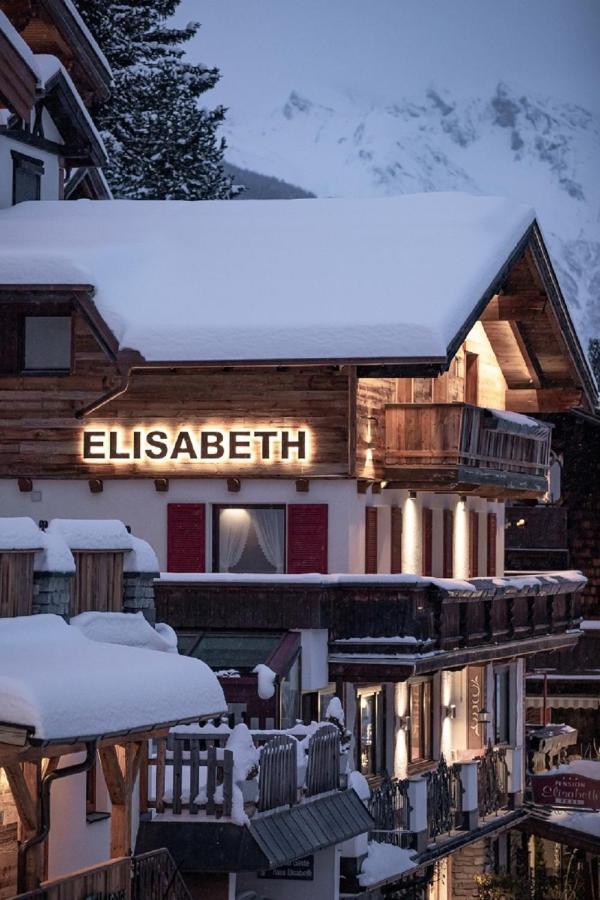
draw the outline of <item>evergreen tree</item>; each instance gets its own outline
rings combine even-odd
[[[110,158],[106,174],[115,197],[142,199],[223,199],[232,195],[231,179],[223,170],[224,140],[217,135],[217,130],[224,117],[225,110],[221,105],[210,111],[200,106],[200,97],[218,82],[219,69],[185,62],[183,45],[197,34],[199,24],[191,23],[184,28],[175,28],[168,24],[181,0],[136,0],[130,3],[119,0],[77,0],[77,6],[112,67],[114,80],[111,98],[107,102],[92,109],[92,115],[105,141]]]

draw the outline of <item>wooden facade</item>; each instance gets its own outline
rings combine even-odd
[[[531,456],[527,439],[517,438],[500,448],[463,447],[460,432],[465,416],[477,416],[481,407],[529,411],[561,410],[586,401],[586,384],[548,295],[542,295],[532,271],[532,251],[528,251],[507,278],[507,293],[495,295],[458,345],[446,371],[428,376],[363,377],[361,366],[345,365],[212,367],[199,365],[148,366],[135,353],[119,350],[115,340],[98,315],[87,288],[40,290],[0,288],[0,318],[5,336],[0,359],[0,424],[4,431],[0,453],[0,477],[74,478],[281,477],[352,477],[420,486],[414,466],[442,467],[485,468],[480,457],[488,455],[492,496],[539,495],[545,475],[544,454]],[[113,435],[117,452],[131,447],[132,433],[155,429],[164,434],[196,433],[205,427],[240,431],[245,437],[250,429],[304,429],[309,447],[304,458],[274,456],[266,462],[242,459],[192,461],[184,452],[176,459],[83,459],[83,431]],[[72,319],[72,363],[68,372],[22,372],[23,316],[68,314]],[[430,487],[449,490],[469,489],[454,472]],[[506,471],[528,476],[508,485]],[[483,481],[466,477],[472,488]]]
[[[31,614],[34,589],[34,563],[35,551],[16,551],[12,552],[0,551],[0,617],[10,617],[27,615]]]

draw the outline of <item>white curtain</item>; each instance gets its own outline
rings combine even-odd
[[[248,510],[237,508],[222,510],[219,517],[219,556],[220,572],[230,572],[239,562],[247,542],[251,520]]]
[[[255,527],[260,546],[266,558],[275,569],[277,573],[282,573],[284,569],[284,539],[283,516],[282,511],[274,509],[253,509],[252,514]]]

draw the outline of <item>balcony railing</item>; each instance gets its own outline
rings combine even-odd
[[[506,808],[508,800],[508,781],[509,773],[505,748],[493,748],[490,743],[483,756],[479,758],[478,773],[478,803],[479,815],[483,818],[492,814],[496,814],[501,810]]]
[[[427,784],[427,807],[428,833],[430,838],[434,839],[441,835],[449,833],[460,825],[462,814],[462,795],[463,791],[460,776],[460,770],[458,766],[448,766],[443,756],[442,756],[438,765],[433,771],[426,773],[425,777]]]
[[[385,478],[396,485],[409,484],[413,488],[451,485],[453,490],[468,489],[476,486],[497,496],[499,488],[504,488],[508,495],[534,495],[546,492],[549,461],[551,428],[544,423],[462,403],[430,403],[426,404],[396,404],[386,406]]]
[[[265,734],[264,743],[259,736],[253,736],[257,745],[262,743],[256,776],[241,782],[234,782],[235,761],[233,752],[224,746],[227,736],[186,733],[175,733],[156,741],[156,753],[148,758],[148,770],[155,773],[149,777],[148,806],[160,814],[201,816],[215,818],[231,818],[233,809],[235,790],[241,791],[241,800],[248,815],[293,805],[307,798],[340,788],[340,732],[334,725],[323,725],[310,736],[305,760],[299,764],[297,738],[284,734]]]
[[[168,850],[162,849],[148,853],[111,860],[106,863],[83,869],[72,875],[44,883],[40,888],[19,896],[14,900],[72,900],[76,898],[127,898],[127,900],[191,900],[191,895]]]
[[[386,776],[380,785],[372,789],[367,806],[370,814],[374,820],[375,826],[370,835],[371,839],[381,843],[392,843],[398,845],[402,845],[402,835],[408,833],[410,829],[410,807],[408,793],[408,779],[398,780]]]

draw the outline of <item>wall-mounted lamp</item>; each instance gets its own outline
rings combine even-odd
[[[228,492],[232,493],[236,493],[240,491],[241,487],[241,482],[239,478],[232,477],[227,479],[227,488]]]
[[[381,489],[385,489],[387,487],[388,483],[388,481],[386,480],[384,480],[380,482]]]
[[[443,711],[444,717],[451,719],[456,719],[456,704],[450,704],[443,707]]]
[[[399,725],[400,729],[406,731],[410,730],[411,718],[409,715],[399,716]]]
[[[515,522],[516,527],[524,527],[526,524],[526,519],[522,518],[520,518]]]
[[[38,523],[38,527],[39,527],[41,531],[46,531],[48,527],[48,520],[46,520],[41,519]]]
[[[479,723],[484,724],[488,724],[491,720],[491,716],[488,710],[484,707],[485,708],[480,709],[478,713],[477,719]]]
[[[408,495],[410,499],[416,499],[417,497],[417,492],[414,490],[410,490]]]
[[[460,495],[459,498],[460,502],[466,505],[467,499],[466,495]]]

